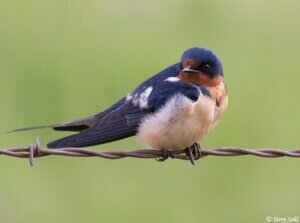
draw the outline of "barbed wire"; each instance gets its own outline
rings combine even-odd
[[[137,158],[156,159],[161,160],[159,159],[165,156],[164,151],[143,149],[139,150],[131,151],[98,151],[85,148],[64,148],[54,149],[42,148],[39,137],[37,137],[35,143],[28,146],[20,147],[14,147],[0,150],[0,155],[3,155],[20,158],[28,158],[31,166],[33,166],[33,162],[34,158],[42,157],[52,155],[60,156],[83,157],[98,157],[108,159],[119,159],[127,157]],[[254,149],[228,147],[225,148],[211,149],[212,150],[201,149],[201,154],[198,156],[194,156],[193,159],[196,160],[209,156],[235,156],[250,155],[267,158],[288,157],[300,158],[300,149],[289,151],[280,150],[272,148]],[[168,151],[170,157],[176,159],[186,160],[190,160],[194,164],[190,157],[185,150],[180,151]]]

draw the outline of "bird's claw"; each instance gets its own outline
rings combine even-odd
[[[201,158],[201,148],[200,144],[196,143],[195,143],[191,146],[186,148],[185,151],[186,155],[189,159],[192,164],[195,165],[195,160],[199,160],[197,159]],[[155,158],[157,161],[162,162],[168,159],[169,157],[174,158],[175,158],[173,153],[172,152],[167,150],[168,149],[162,149],[161,152],[162,152],[162,156]]]
[[[160,150],[162,151],[162,156],[160,157],[155,158],[157,161],[162,162],[168,159],[169,157],[174,158],[174,156],[172,152],[167,150],[168,149],[164,149]]]
[[[189,159],[192,164],[195,165],[195,160],[199,160],[197,159],[201,158],[201,148],[200,144],[196,143],[195,142],[192,146],[185,148],[186,152],[185,152]]]

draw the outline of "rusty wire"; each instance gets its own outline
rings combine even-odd
[[[28,146],[3,149],[0,150],[0,155],[3,155],[20,158],[29,158],[29,162],[32,167],[33,165],[33,159],[35,158],[47,156],[52,155],[62,156],[83,157],[99,157],[107,159],[119,159],[127,157],[155,159],[159,158],[163,156],[163,151],[143,149],[132,151],[98,151],[85,148],[68,148],[52,149],[42,148],[41,146],[39,137],[37,137],[35,143]],[[222,148],[209,150],[201,149],[201,156],[193,158],[196,160],[209,156],[232,156],[251,155],[261,157],[269,158],[284,157],[284,156],[289,157],[300,158],[300,149],[289,151],[285,151],[271,148],[257,149],[253,150],[253,149],[226,147],[228,148]],[[169,152],[172,154],[172,158],[184,160],[190,160],[190,157],[186,154],[185,149],[181,151],[175,151]]]

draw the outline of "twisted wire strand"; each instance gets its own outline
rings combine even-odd
[[[0,155],[3,155],[20,158],[28,158],[31,166],[33,166],[33,162],[34,158],[42,157],[52,155],[60,156],[83,157],[98,157],[108,159],[119,159],[127,157],[139,158],[156,159],[164,156],[163,151],[153,150],[146,150],[144,149],[132,151],[98,151],[85,148],[68,148],[52,149],[42,148],[39,137],[37,137],[35,143],[28,146],[20,147],[14,147],[0,150]],[[232,156],[251,155],[261,157],[269,158],[284,157],[284,156],[289,157],[300,158],[300,149],[289,151],[285,151],[271,148],[257,149],[253,150],[253,149],[226,147],[228,148],[221,148],[209,150],[201,149],[201,156],[195,157],[193,158],[196,160],[209,156]],[[179,159],[184,160],[190,160],[190,158],[183,149],[182,151],[169,151],[172,155],[171,158]]]

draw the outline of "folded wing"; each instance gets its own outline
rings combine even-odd
[[[89,146],[106,143],[135,135],[137,131],[138,125],[146,113],[142,110],[138,108],[133,106],[131,103],[127,103],[114,110],[101,119],[93,126],[84,130],[77,134],[72,135],[55,141],[48,144],[49,149],[50,148],[75,147],[82,147]]]

